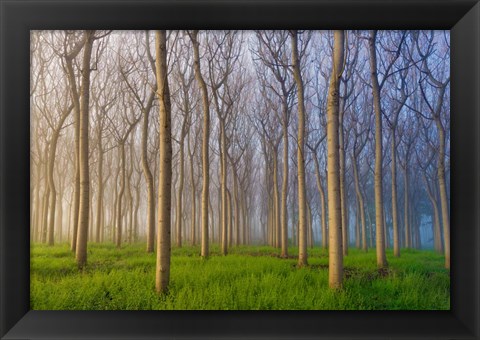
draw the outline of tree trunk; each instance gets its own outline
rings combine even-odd
[[[236,235],[235,240],[236,238],[236,244],[237,246],[241,244],[241,233],[240,214],[239,199],[238,180],[238,176],[236,172],[236,170],[235,169],[233,174],[234,180],[234,190],[233,195],[234,217],[234,222]]]
[[[440,217],[439,213],[438,204],[434,194],[430,188],[426,175],[422,174],[426,189],[429,198],[432,205],[432,212],[433,210],[432,219],[432,229],[434,237],[434,249],[439,253],[443,253],[442,239],[441,235],[440,224]]]
[[[33,240],[38,243],[39,229],[39,228],[41,224],[39,218],[40,215],[41,217],[40,210],[40,206],[41,208],[40,201],[40,168],[41,170],[40,163],[37,170],[37,180],[35,192],[35,199],[34,197],[35,204],[35,210],[34,217]]]
[[[131,168],[128,175],[127,179],[128,196],[127,194],[129,207],[128,208],[128,243],[130,244],[132,243],[133,233],[133,197],[131,188],[132,184],[131,185],[131,180],[133,169],[133,157],[131,157],[130,156]],[[132,148],[129,149],[132,150]],[[132,152],[131,155],[132,156]]]
[[[360,204],[358,198],[358,194],[357,196],[356,205],[355,224],[355,247],[358,249],[362,248],[361,247],[361,227],[360,208]]]
[[[72,196],[71,200],[69,204],[68,215],[68,219],[67,238],[67,242],[68,242],[70,237],[71,229],[72,221],[71,223],[72,218],[73,204],[73,198],[74,192],[72,192]]]
[[[138,226],[139,228],[138,221],[138,212],[140,204],[140,179],[138,179],[137,185],[135,189],[135,202],[134,221],[134,237],[133,237],[135,244],[138,240],[138,232],[139,234]]]
[[[296,226],[294,222],[294,214],[295,206],[295,202],[292,198],[292,200],[290,200],[290,218],[291,222],[292,238],[292,243],[293,245],[297,245],[298,244],[297,239],[297,235]]]
[[[313,248],[314,244],[313,229],[313,220],[312,211],[309,203],[307,201],[307,206],[306,204],[307,210],[307,237],[308,235],[307,240],[308,247]]]
[[[280,204],[278,188],[278,153],[277,155],[278,150],[276,148],[272,148],[273,154],[273,212],[273,216],[272,220],[273,230],[276,236],[275,243],[275,247],[280,247],[280,241],[279,234],[281,224],[280,219]],[[288,247],[283,248],[282,246],[282,250],[281,257],[288,257]]]
[[[212,196],[210,196],[209,203],[209,213],[211,217],[210,222],[211,220],[211,232],[210,243],[212,243],[212,245],[215,241],[215,217],[213,212],[212,201]]]
[[[171,199],[172,177],[172,153],[171,118],[171,110],[170,95],[167,74],[166,30],[161,31],[156,31],[156,56],[155,63],[156,67],[157,93],[159,100],[159,125],[160,129],[159,144],[160,148],[159,153],[159,162],[160,166],[159,177],[158,202],[158,225],[157,246],[156,273],[156,293],[165,293],[168,288],[170,273],[171,241]]]
[[[79,212],[77,243],[76,248],[76,259],[78,268],[83,268],[87,262],[87,244],[89,221],[90,185],[89,170],[89,106],[90,84],[90,63],[95,31],[85,31],[85,41],[82,68],[82,82],[81,91],[80,114],[80,136],[79,141],[80,185]]]
[[[298,266],[303,266],[307,265],[307,235],[308,233],[306,192],[305,175],[304,143],[305,135],[305,127],[306,115],[304,105],[304,95],[303,82],[301,74],[297,43],[297,31],[293,31],[292,36],[292,48],[293,70],[295,80],[297,89],[298,105],[298,123],[297,146],[297,162],[298,194],[299,216],[299,251]],[[287,246],[288,232],[286,224],[282,229],[282,249]]]
[[[114,204],[112,213],[113,217],[113,222],[111,226],[112,234],[112,243],[116,243],[116,232],[117,220],[118,200],[118,179],[120,172],[120,167],[118,167],[117,172],[115,177],[114,188]]]
[[[54,129],[51,141],[50,142],[50,151],[48,155],[48,183],[51,195],[50,206],[50,216],[51,216],[48,227],[48,245],[53,247],[54,243],[55,223],[56,197],[57,193],[54,178],[54,166],[55,162],[57,145],[61,130],[64,122],[68,116],[72,109],[68,109],[67,111],[63,112],[57,127]]]
[[[50,196],[49,209],[47,209],[47,213],[49,216],[47,227],[47,243],[50,247],[54,245],[54,226],[55,222],[56,194],[56,190],[54,193],[50,188]]]
[[[405,248],[410,248],[411,246],[411,233],[409,221],[409,201],[408,197],[409,195],[409,191],[408,180],[409,182],[408,173],[408,165],[406,161],[404,172],[404,212],[405,244]]]
[[[363,251],[368,252],[367,237],[366,225],[365,216],[365,212],[363,195],[361,191],[360,186],[359,178],[358,173],[357,158],[354,154],[353,161],[354,179],[355,185],[355,189],[359,206],[360,214],[361,227],[362,241],[362,247]]]
[[[344,31],[340,30],[334,31],[333,62],[332,73],[329,86],[327,101],[327,145],[328,149],[327,168],[328,207],[329,229],[329,287],[335,289],[342,287],[343,283],[343,264],[341,210],[339,167],[339,90],[340,80],[344,59]]]
[[[56,226],[57,224],[58,236],[57,234],[58,242],[60,242],[61,244],[63,237],[63,191],[62,189],[59,193],[59,201],[57,217]]]
[[[97,180],[98,196],[97,200],[96,219],[96,231],[95,242],[100,242],[101,223],[101,219],[103,200],[103,157],[102,134],[102,127],[98,128],[98,133],[97,137],[98,141],[98,162],[97,166],[98,176]]]
[[[116,248],[120,248],[122,243],[123,225],[122,213],[123,207],[122,205],[123,201],[123,197],[125,189],[126,175],[125,162],[126,164],[125,155],[125,142],[121,141],[119,145],[120,149],[120,155],[121,163],[120,167],[121,177],[120,191],[118,195],[117,208],[117,215],[116,238]]]
[[[191,215],[191,243],[192,245],[196,245],[196,230],[195,226],[196,222],[196,186],[194,168],[193,163],[193,153],[191,153],[190,139],[189,138],[188,144],[188,148],[190,164],[190,177],[192,190],[191,191],[192,208]]]
[[[287,98],[283,98],[283,120],[282,124],[283,128],[283,142],[284,146],[283,155],[283,173],[282,190],[281,205],[280,212],[281,210],[280,225],[275,226],[277,227],[276,231],[277,247],[281,247],[281,230],[287,230],[288,226],[287,194],[288,190],[288,182],[289,168],[288,166],[289,156],[288,129],[288,107],[286,102]]]
[[[143,112],[143,118],[141,142],[141,150],[142,168],[146,183],[147,189],[147,214],[146,221],[147,239],[146,252],[151,254],[154,250],[155,234],[155,200],[154,179],[149,165],[148,156],[148,148],[147,150],[148,142],[149,118],[150,111],[153,104],[154,97],[152,94]]]
[[[370,63],[372,87],[375,117],[375,172],[374,176],[375,200],[375,215],[377,267],[382,269],[388,265],[385,252],[385,243],[383,219],[383,193],[382,154],[382,117],[380,95],[380,90],[377,73],[377,61],[375,41],[377,32],[371,30],[369,42]]]
[[[449,210],[447,194],[446,188],[445,173],[445,132],[439,117],[438,116],[435,120],[439,137],[439,154],[437,170],[438,183],[440,192],[440,197],[442,214],[442,218],[444,241],[445,263],[445,268],[450,269],[450,231]]]
[[[416,249],[421,249],[422,247],[421,237],[420,228],[421,226],[418,218],[418,214],[414,214],[413,218],[413,222],[415,233],[415,234]]]
[[[80,97],[77,88],[73,66],[73,60],[80,51],[80,49],[71,53],[74,53],[65,57],[66,62],[66,66],[71,93],[72,101],[74,106],[75,124],[74,128],[75,136],[75,171],[73,205],[73,216],[72,223],[73,227],[72,231],[71,248],[72,252],[76,253],[79,217],[80,195],[80,136],[81,112]]]
[[[345,186],[345,157],[344,134],[343,120],[344,114],[344,104],[341,104],[339,111],[339,155],[340,177],[340,193],[341,209],[342,231],[342,245],[343,255],[346,256],[348,255],[348,234],[349,230],[348,219],[348,211],[346,199]]]
[[[391,156],[392,160],[391,165],[392,189],[391,187],[392,195],[392,213],[393,235],[393,252],[395,257],[399,257],[400,255],[399,228],[398,230],[398,218],[397,195],[397,187],[396,164],[396,147],[395,128],[392,129],[391,152]]]
[[[223,207],[222,196],[221,183],[218,188],[217,203],[217,218],[219,222],[218,239],[218,243],[221,248],[222,242],[222,237],[223,239],[222,232],[223,234],[222,215]],[[221,178],[221,174],[219,172],[219,178]]]
[[[87,242],[91,242],[93,239],[93,225],[95,221],[93,219],[93,191],[91,191],[89,197],[89,220],[88,235]]]
[[[267,244],[271,246],[273,246],[273,209],[274,211],[273,204],[273,199],[269,196],[267,211]]]
[[[42,216],[41,237],[41,243],[46,243],[47,241],[47,236],[48,216],[48,210],[50,199],[50,190],[47,183],[46,187],[47,185],[44,195],[43,203]]]
[[[77,241],[78,237],[78,223],[79,219],[80,199],[80,170],[79,155],[76,155],[77,160],[76,161],[75,181],[74,186],[74,191],[73,216],[72,240],[71,241],[71,250],[76,254]],[[76,124],[79,125],[80,123]]]
[[[176,243],[178,247],[182,247],[182,228],[183,210],[182,212],[183,206],[183,198],[184,176],[184,139],[183,128],[182,130],[182,134],[180,142],[179,171],[179,183],[176,213],[177,214],[176,223],[176,228],[177,232]]]
[[[209,152],[210,120],[210,116],[207,86],[201,73],[199,50],[199,43],[197,39],[198,35],[198,31],[194,31],[191,35],[194,52],[194,60],[195,76],[202,92],[202,101],[204,113],[203,128],[202,155],[203,175],[202,198],[201,207],[202,215],[202,235],[201,256],[206,259],[209,255],[208,220],[209,182]]]
[[[438,204],[436,200],[432,201],[430,202],[432,202],[433,212],[433,223],[434,228],[433,232],[434,236],[434,247],[437,252],[441,254],[445,253],[444,252],[441,233],[440,222]]]
[[[326,220],[326,215],[325,194],[323,186],[321,180],[318,158],[316,154],[314,156],[314,160],[316,179],[317,188],[319,192],[320,196],[321,219],[322,241],[322,247],[326,249],[328,245],[327,229]]]
[[[383,217],[384,227],[385,243],[385,247],[388,248],[390,243],[389,238],[389,233],[387,221],[386,216],[386,209],[384,209],[384,219]]]
[[[45,174],[44,183],[45,188],[44,193],[44,197],[42,211],[42,215],[41,236],[41,243],[46,243],[48,234],[48,226],[49,224],[48,215],[50,203],[50,189],[48,176],[49,172],[48,168],[50,163],[48,162],[49,156],[49,145],[47,141],[44,149],[45,161],[44,170]]]
[[[34,195],[35,187],[33,183],[34,183],[35,179],[33,175],[33,170],[34,166],[33,162],[31,162],[30,175],[29,197],[29,227],[30,235],[29,240],[32,245],[34,241],[34,239],[35,229],[34,231],[35,225],[34,221],[35,219],[35,215],[36,211],[34,211]]]
[[[224,120],[220,120],[220,142],[221,146],[220,150],[220,158],[221,166],[220,170],[221,174],[221,223],[220,223],[222,230],[222,243],[221,241],[222,253],[223,255],[227,255],[228,243],[228,233],[227,226],[228,228],[227,217],[228,219],[227,212],[227,166],[226,143],[225,128],[225,124]]]
[[[373,248],[373,240],[374,236],[373,229],[373,225],[370,212],[370,209],[367,208],[367,213],[369,229],[369,247],[372,248]],[[368,203],[367,204],[368,206]]]
[[[241,201],[240,208],[242,219],[242,240],[241,244],[244,245],[248,244],[249,226],[248,227],[247,216],[246,197],[246,193],[242,190],[240,201]]]
[[[232,211],[233,213],[232,204],[232,199],[230,191],[227,188],[227,231],[228,237],[227,241],[228,245],[232,246],[232,234],[233,220],[233,216]]]

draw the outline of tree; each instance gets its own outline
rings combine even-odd
[[[73,108],[72,104],[66,107],[66,102],[63,106],[59,121],[53,128],[53,133],[52,138],[50,142],[50,147],[48,167],[48,182],[51,196],[50,211],[51,216],[48,229],[48,245],[53,246],[54,242],[54,233],[55,217],[56,201],[57,191],[55,186],[54,175],[55,156],[56,154],[57,144],[60,132],[66,119],[70,114]],[[64,202],[60,201],[60,205]],[[61,96],[57,96],[58,99]]]
[[[366,252],[368,251],[365,212],[365,207],[363,191],[361,187],[361,183],[358,165],[360,156],[368,140],[368,134],[370,127],[370,120],[367,115],[366,121],[360,121],[360,118],[353,117],[351,122],[354,138],[353,149],[351,152],[353,167],[355,190],[358,204],[358,209],[360,217],[362,241],[362,249]],[[367,112],[365,105],[360,110]],[[364,130],[360,128],[364,126]],[[359,238],[357,242],[360,242]]]
[[[313,85],[314,89],[314,95],[316,98],[316,103],[311,103],[318,112],[316,119],[312,116],[309,122],[310,124],[308,137],[312,141],[305,144],[311,152],[314,164],[315,176],[315,182],[320,198],[320,209],[322,246],[325,250],[328,245],[327,216],[327,202],[325,190],[325,177],[323,173],[327,174],[325,162],[319,163],[327,158],[322,155],[326,153],[326,146],[324,142],[326,135],[326,127],[327,123],[326,114],[326,101],[328,96],[329,80],[331,70],[326,69],[327,60],[327,56],[316,55],[320,60],[315,66],[315,73],[317,77],[314,77]],[[319,73],[322,77],[319,77]],[[320,170],[322,167],[322,173]]]
[[[440,198],[444,240],[445,262],[445,268],[450,269],[450,232],[449,209],[447,194],[447,189],[445,171],[445,164],[446,134],[444,121],[446,117],[445,110],[445,99],[450,81],[450,77],[445,75],[445,63],[441,63],[436,75],[432,70],[427,57],[434,53],[434,32],[431,30],[425,38],[426,42],[422,44],[419,37],[416,38],[417,50],[422,58],[421,73],[423,76],[420,80],[420,86],[422,97],[428,108],[429,116],[417,111],[423,118],[433,120],[435,124],[438,136],[439,152],[437,162],[437,175]],[[430,87],[433,98],[429,98],[429,92],[427,92],[427,84]],[[441,53],[440,61],[444,60],[446,54]],[[420,46],[425,46],[427,51],[422,51]]]
[[[115,241],[117,248],[120,248],[123,241],[123,220],[124,210],[122,204],[125,191],[127,178],[126,169],[126,159],[125,144],[126,144],[130,134],[140,119],[140,116],[136,117],[134,116],[133,120],[129,119],[128,111],[133,112],[134,111],[132,107],[127,107],[124,101],[124,117],[122,126],[114,126],[115,136],[119,149],[120,167],[120,190],[118,195],[116,225],[116,241]],[[124,97],[123,100],[127,100]]]
[[[403,124],[399,130],[403,148],[403,159],[398,159],[404,175],[404,214],[405,248],[412,248],[412,227],[409,220],[411,215],[410,206],[411,208],[410,195],[410,170],[411,166],[410,161],[411,156],[414,151],[415,141],[418,130],[416,127],[419,124],[418,119],[414,120],[414,117],[407,116]]]
[[[156,55],[155,63],[156,67],[157,90],[157,94],[159,102],[160,139],[160,151],[159,156],[160,164],[159,179],[158,202],[158,223],[157,246],[156,277],[156,289],[157,293],[165,293],[168,288],[170,273],[171,241],[171,198],[172,176],[172,147],[171,124],[171,106],[167,70],[167,63],[166,30],[156,31],[155,47]]]
[[[334,33],[334,40],[332,60],[333,65],[330,80],[327,101],[327,144],[328,148],[327,169],[328,208],[329,226],[329,287],[335,289],[342,287],[343,277],[342,227],[341,220],[340,186],[339,169],[339,91],[340,79],[343,71],[344,53],[344,31],[337,29]]]
[[[178,96],[180,101],[178,105],[182,118],[179,140],[179,184],[177,197],[176,218],[176,243],[180,248],[182,245],[182,239],[183,205],[184,177],[184,150],[185,138],[187,137],[191,112],[192,107],[189,90],[193,82],[194,78],[193,72],[187,73],[190,68],[188,63],[189,59],[182,60],[182,56],[188,56],[187,47],[185,44],[180,46],[177,52],[177,65],[176,74],[179,81],[180,87]]]
[[[74,59],[79,55],[86,41],[87,35],[83,34],[81,38],[76,41],[74,46],[68,52],[68,48],[71,43],[68,33],[65,38],[64,51],[65,66],[68,77],[70,87],[70,91],[74,107],[75,131],[75,174],[73,211],[73,222],[71,246],[71,250],[76,253],[79,216],[80,194],[80,123],[81,107],[80,96],[73,64]],[[73,33],[73,38],[76,38]]]
[[[280,219],[280,226],[277,226],[277,235],[288,235],[288,224],[287,201],[288,183],[289,167],[288,163],[289,159],[289,137],[288,128],[290,123],[291,109],[295,83],[289,75],[288,64],[288,43],[289,33],[285,31],[257,31],[256,34],[258,42],[258,47],[254,54],[270,72],[273,76],[276,82],[276,86],[265,81],[263,86],[268,86],[278,97],[281,103],[281,113],[275,112],[282,126],[283,138],[283,163],[282,194],[280,208],[281,212]],[[282,248],[282,256],[288,256],[288,239],[277,238],[276,246]],[[264,72],[265,76],[268,73]]]
[[[432,226],[434,239],[434,249],[439,253],[443,253],[444,251],[442,242],[441,221],[438,204],[438,189],[436,175],[437,173],[434,164],[435,157],[438,155],[438,148],[432,139],[431,135],[433,129],[431,128],[432,122],[430,121],[423,121],[422,126],[423,130],[424,146],[423,148],[419,147],[415,148],[416,158],[416,162],[422,171],[421,175],[424,183],[427,194],[432,206],[432,218],[433,222]]]
[[[104,178],[104,155],[109,149],[105,149],[104,141],[103,141],[106,128],[106,124],[108,112],[114,105],[116,98],[115,88],[110,86],[110,81],[113,71],[113,69],[105,69],[105,77],[97,76],[94,80],[96,87],[92,92],[92,98],[95,103],[95,108],[96,114],[94,118],[96,125],[96,144],[98,152],[97,167],[97,187],[98,193],[97,198],[96,221],[96,225],[95,242],[100,242],[101,234],[102,236],[104,226],[102,222],[104,211],[104,196],[105,186],[110,174]],[[108,67],[108,60],[106,63],[106,68]]]
[[[203,125],[202,157],[203,173],[202,199],[201,206],[201,216],[202,220],[201,227],[202,232],[201,247],[201,256],[206,259],[209,255],[208,218],[209,186],[209,147],[210,125],[210,113],[207,86],[203,78],[201,70],[199,50],[198,31],[194,30],[190,35],[192,41],[194,53],[194,62],[195,76],[202,92],[202,101],[204,114]]]
[[[36,59],[39,69],[37,70],[40,79],[36,82],[35,88],[42,91],[32,99],[32,105],[35,111],[41,114],[40,118],[47,122],[47,127],[43,130],[45,141],[45,158],[44,162],[45,170],[45,196],[43,214],[43,222],[41,225],[41,241],[46,242],[50,246],[54,246],[55,226],[61,229],[61,224],[56,223],[57,193],[54,170],[57,159],[56,155],[57,151],[57,146],[60,135],[66,121],[73,109],[69,96],[64,93],[68,91],[65,83],[60,81],[54,81],[55,74],[60,74],[58,60],[54,54],[46,52],[44,48],[39,48],[39,52]],[[64,203],[60,201],[58,205],[60,206]],[[58,54],[54,49],[54,53]],[[37,148],[39,147],[37,140]]]
[[[298,122],[297,153],[298,188],[299,220],[299,252],[298,265],[303,266],[307,265],[307,207],[305,181],[305,157],[304,143],[305,137],[305,126],[306,114],[304,104],[304,93],[303,82],[300,67],[300,61],[298,49],[298,31],[292,31],[291,34],[293,68],[293,70],[297,89],[298,105]],[[282,235],[282,239],[288,239],[288,235]],[[282,232],[286,232],[286,230],[282,230]]]
[[[194,162],[195,150],[197,145],[195,142],[199,134],[199,128],[190,128],[189,131],[189,137],[187,143],[188,152],[189,156],[190,174],[191,190],[191,201],[192,205],[191,218],[191,241],[192,245],[196,245],[196,219],[197,215],[196,210],[197,186],[197,183],[195,179],[196,175],[195,174]],[[193,117],[191,117],[191,125],[193,125]],[[191,143],[194,143],[193,150],[191,144]]]
[[[79,157],[80,179],[79,215],[78,228],[78,236],[76,246],[76,259],[77,265],[81,270],[87,264],[87,245],[89,221],[90,187],[89,164],[88,160],[89,154],[89,107],[90,87],[91,59],[93,43],[95,39],[95,31],[88,30],[84,32],[85,38],[82,67],[82,78],[80,96],[80,108],[79,141]]]
[[[382,268],[387,266],[387,261],[385,253],[385,246],[384,225],[383,220],[384,216],[383,207],[383,191],[382,156],[382,113],[380,95],[380,87],[377,74],[377,59],[375,42],[376,42],[377,31],[374,30],[370,32],[370,36],[368,41],[370,57],[370,67],[373,98],[375,117],[375,174],[374,178],[375,184],[375,208],[376,244],[377,266]]]
[[[133,98],[142,114],[141,143],[141,161],[143,173],[146,182],[147,190],[147,212],[146,223],[147,237],[146,252],[151,254],[154,250],[155,232],[155,198],[154,177],[150,168],[148,153],[148,145],[149,127],[150,113],[154,105],[155,97],[157,86],[156,82],[151,82],[148,78],[149,69],[155,73],[155,61],[150,50],[150,36],[148,31],[145,31],[145,45],[141,55],[140,66],[138,72],[146,72],[147,76],[130,80],[128,72],[122,72],[123,78],[132,94]],[[134,56],[127,60],[135,65]],[[136,44],[141,44],[138,39]]]
[[[397,73],[398,79],[393,78],[391,86],[395,92],[392,96],[392,102],[393,102],[390,115],[385,115],[386,120],[391,132],[390,140],[391,160],[391,188],[393,239],[393,250],[395,258],[400,256],[400,240],[398,220],[398,208],[397,185],[397,149],[399,145],[399,142],[397,138],[397,132],[400,114],[409,96],[407,92],[407,79],[406,81],[409,65],[407,61],[402,70]],[[395,82],[400,83],[400,87],[395,86]]]
[[[341,207],[342,229],[342,247],[344,256],[348,255],[349,237],[349,227],[348,208],[346,182],[345,176],[346,174],[346,162],[345,157],[348,138],[345,138],[344,124],[346,109],[347,111],[347,103],[354,90],[355,84],[353,80],[354,71],[356,66],[359,50],[358,46],[359,42],[356,36],[354,42],[355,50],[352,52],[350,47],[347,43],[345,63],[343,75],[341,79],[342,89],[339,106],[339,139],[340,157],[339,161],[340,165],[340,191]]]
[[[234,115],[232,108],[236,97],[230,91],[231,74],[234,70],[234,66],[239,58],[239,42],[237,39],[237,32],[233,31],[213,33],[207,41],[208,57],[208,69],[210,84],[212,91],[214,107],[217,115],[219,126],[219,150],[220,172],[221,208],[221,241],[222,254],[226,255],[229,242],[233,233],[228,237],[227,220],[227,163],[229,142],[228,144],[227,130],[228,118]],[[238,232],[238,195],[236,191],[234,194],[235,206],[235,225]],[[238,190],[235,186],[234,191]],[[236,241],[238,242],[238,236]]]
[[[267,240],[270,245],[276,245],[275,239],[277,235],[277,230],[280,230],[280,205],[278,189],[278,160],[279,146],[282,139],[282,135],[276,127],[278,116],[272,112],[278,110],[278,106],[271,93],[267,88],[262,86],[260,90],[261,94],[261,99],[256,106],[258,111],[255,111],[252,120],[256,130],[261,137],[262,151],[265,162],[264,174],[265,178],[265,189],[268,197],[267,214],[267,233],[268,235]],[[282,249],[282,257],[286,256]],[[269,176],[273,173],[273,176]]]

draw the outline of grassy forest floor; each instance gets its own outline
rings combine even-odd
[[[366,253],[356,249],[349,249],[349,255],[344,259],[345,273],[344,289],[335,293],[328,288],[328,258],[325,250],[319,248],[309,249],[309,267],[296,268],[297,249],[289,247],[290,259],[279,258],[279,250],[271,247],[242,246],[230,249],[229,255],[221,257],[219,247],[211,246],[211,257],[206,261],[199,257],[200,247],[172,248],[171,280],[169,294],[159,297],[155,293],[155,254],[145,254],[145,244],[124,245],[119,251],[113,244],[88,244],[88,267],[82,272],[78,272],[73,255],[66,244],[49,247],[45,245],[36,244],[31,247],[31,309],[38,310],[248,310],[444,310],[450,309],[450,274],[443,266],[444,258],[432,251],[402,250],[401,258],[394,258],[391,250],[386,250],[390,268],[381,271],[377,270],[374,249]]]

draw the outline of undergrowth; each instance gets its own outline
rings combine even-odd
[[[296,267],[298,248],[289,248],[289,258],[281,258],[278,249],[265,246],[244,246],[231,248],[227,256],[221,256],[218,246],[211,246],[211,256],[205,260],[199,257],[200,248],[193,246],[172,249],[170,289],[166,295],[159,296],[155,294],[155,254],[146,254],[144,244],[125,245],[119,250],[112,244],[88,244],[88,265],[82,272],[77,269],[74,257],[67,244],[51,246],[36,244],[31,247],[31,309],[38,310],[446,310],[450,309],[450,274],[443,268],[444,258],[434,252],[402,249],[401,258],[394,258],[391,251],[387,249],[388,269],[377,270],[374,250],[367,253],[356,249],[349,249],[349,255],[344,258],[344,289],[335,292],[328,288],[328,253],[322,248],[309,249],[308,266],[300,268]]]

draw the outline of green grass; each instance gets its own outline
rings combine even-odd
[[[444,258],[432,251],[402,250],[401,258],[394,258],[392,252],[387,250],[389,269],[379,272],[376,268],[375,253],[371,250],[367,253],[354,249],[349,249],[349,255],[344,259],[345,271],[344,289],[335,292],[328,288],[328,258],[324,249],[309,249],[309,267],[297,268],[295,255],[299,252],[294,248],[288,249],[293,258],[279,259],[279,250],[271,247],[245,247],[232,248],[228,256],[220,256],[218,247],[211,246],[212,254],[208,260],[200,259],[200,247],[172,248],[172,255],[170,288],[168,294],[161,296],[155,295],[155,254],[146,254],[144,244],[127,245],[118,250],[111,244],[90,244],[88,250],[88,267],[79,273],[67,243],[52,247],[36,244],[31,247],[31,309],[40,310],[286,310],[450,310],[450,273],[443,268]]]

